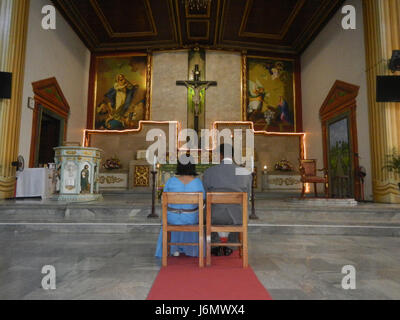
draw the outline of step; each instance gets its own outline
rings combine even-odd
[[[75,222],[136,223],[161,222],[161,218],[155,219],[148,219],[147,217],[151,211],[149,206],[138,205],[132,206],[120,206],[116,207],[106,206],[35,206],[0,206],[0,222]],[[400,224],[400,210],[396,210],[391,208],[376,210],[378,209],[360,208],[355,209],[341,208],[287,208],[283,206],[281,207],[273,207],[257,208],[256,215],[260,218],[257,220],[249,220],[249,224],[258,223],[287,224],[306,224],[315,223],[324,224],[328,223],[345,224],[353,223],[358,224]],[[161,209],[158,205],[155,210],[159,217],[161,216]]]
[[[252,234],[262,233],[263,234],[281,234],[304,235],[335,235],[358,236],[371,236],[396,237],[400,237],[400,226],[384,225],[330,225],[316,224],[312,225],[290,224],[254,224],[248,226],[248,232]],[[10,222],[6,223],[0,222],[0,232],[4,231],[13,232],[42,231],[61,233],[154,233],[160,233],[160,223],[149,223],[145,224],[133,223],[78,223],[74,222],[68,223],[32,223]]]

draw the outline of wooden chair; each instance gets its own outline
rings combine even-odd
[[[303,183],[302,192],[301,197],[304,198],[305,194],[305,188],[306,190],[305,183],[313,183],[314,187],[315,197],[318,197],[317,186],[318,183],[323,183],[324,185],[325,197],[328,197],[328,172],[325,168],[317,170],[316,161],[315,159],[299,159],[300,165],[301,182]],[[317,171],[324,171],[324,177],[317,176]]]
[[[207,266],[211,266],[211,246],[230,246],[239,247],[239,253],[243,260],[243,268],[248,268],[248,235],[247,231],[248,213],[248,197],[247,193],[242,193],[214,192],[212,193],[207,193],[206,203],[207,207],[206,214],[206,262]],[[242,206],[243,220],[242,225],[211,225],[211,210],[212,204],[237,204]],[[235,232],[239,233],[239,243],[211,243],[211,232]]]
[[[199,267],[204,267],[204,226],[203,203],[203,193],[174,193],[164,192],[162,196],[162,244],[163,248],[162,257],[162,265],[163,267],[167,266],[167,257],[169,254],[169,249],[171,245],[182,246],[199,246]],[[199,220],[199,225],[168,225],[167,210],[168,204],[198,204]],[[169,234],[174,231],[183,232],[199,232],[199,243],[172,243],[171,244]],[[185,214],[183,211],[181,214]]]

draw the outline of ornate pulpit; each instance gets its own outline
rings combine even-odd
[[[102,195],[99,192],[99,185],[98,181],[102,150],[96,148],[92,148],[73,146],[65,146],[55,148],[55,159],[58,182],[58,193],[53,197],[55,200],[71,202],[80,201],[93,201],[102,199]]]

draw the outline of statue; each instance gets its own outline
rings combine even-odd
[[[217,86],[217,81],[200,81],[200,76],[199,65],[196,64],[193,72],[194,80],[190,80],[176,81],[176,85],[181,85],[194,90],[194,95],[192,101],[194,105],[194,130],[199,133],[199,123],[200,105],[201,101],[200,94],[203,89],[207,90],[211,86]]]
[[[90,193],[90,189],[89,174],[89,166],[87,165],[85,165],[81,172],[81,193]]]

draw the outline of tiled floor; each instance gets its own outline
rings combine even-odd
[[[59,234],[46,231],[30,231],[24,232],[0,231],[0,299],[145,299],[159,270],[159,261],[153,257],[157,235],[153,233],[107,234],[85,234],[71,233]],[[270,293],[274,299],[400,299],[400,238],[335,236],[325,235],[265,235],[259,233],[250,235],[250,263],[260,280]],[[42,277],[41,270],[44,265],[53,265],[56,269],[56,290],[46,291],[41,288]],[[340,285],[344,275],[341,271],[343,266],[350,264],[356,268],[356,290],[343,290]]]

